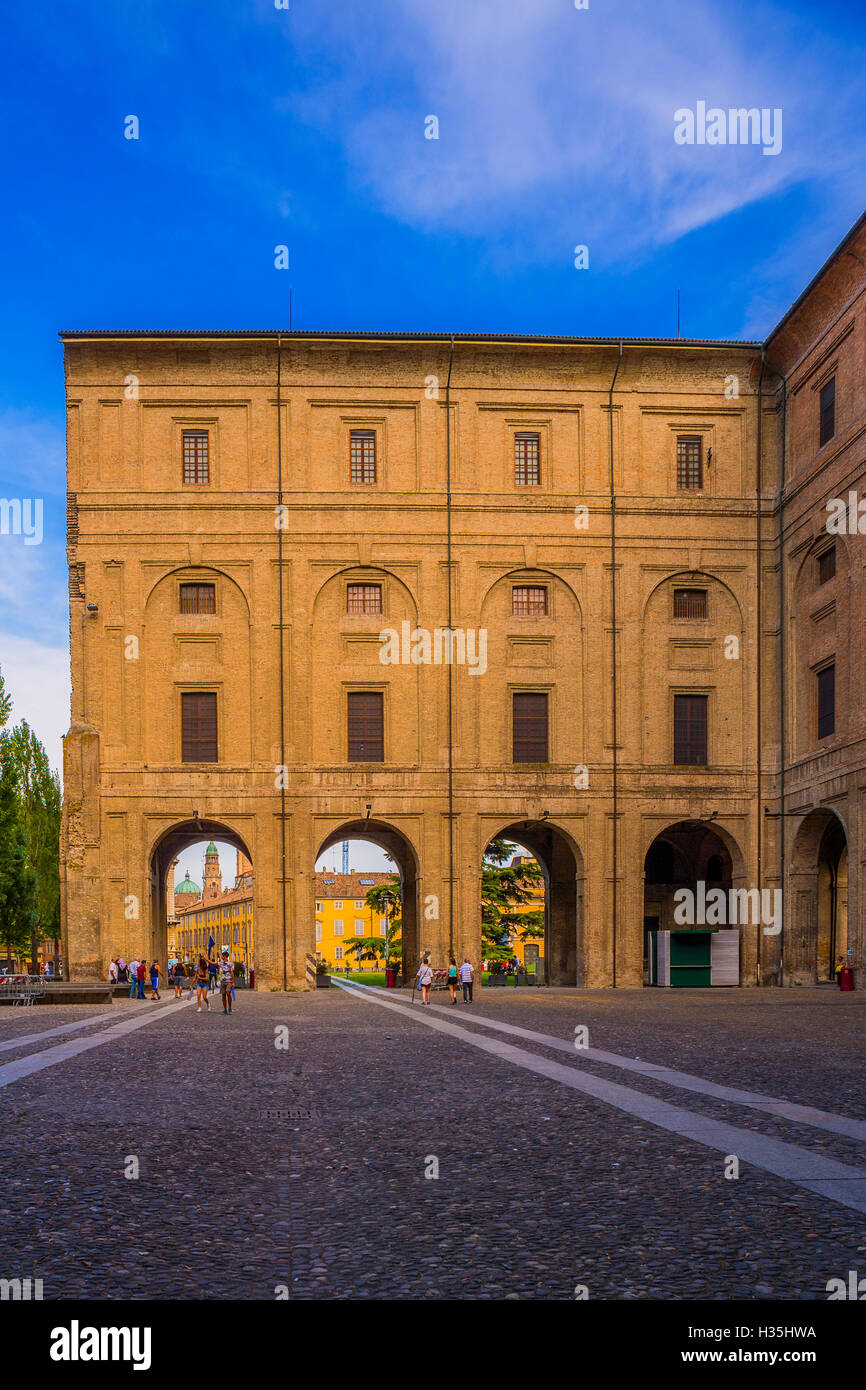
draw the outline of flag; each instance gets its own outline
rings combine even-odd
[[[215,945],[215,940],[212,935],[209,934],[208,941],[208,949],[209,951],[213,949]]]

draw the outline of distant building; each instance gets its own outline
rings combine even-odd
[[[386,916],[376,912],[365,903],[365,894],[374,886],[393,884],[393,873],[342,873],[316,873],[315,931],[316,959],[341,969],[348,963],[353,969],[383,969],[386,940]],[[359,962],[355,953],[345,954],[352,941],[364,937],[381,939],[383,957],[377,962],[369,960]],[[400,938],[399,928],[395,934],[392,929],[392,941]]]
[[[254,880],[251,862],[238,850],[234,887],[222,889],[222,876],[217,847],[212,841],[206,848],[203,889],[193,881],[187,867],[184,879],[174,887],[175,918],[177,923],[175,948],[184,958],[201,951],[208,955],[208,941],[211,936],[215,942],[213,954],[218,955],[223,945],[229,946],[232,960],[254,966],[253,944],[254,940]]]

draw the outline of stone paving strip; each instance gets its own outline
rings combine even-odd
[[[117,1011],[107,1012],[44,1030],[38,1033],[33,1033],[0,1042],[0,1052],[15,1050],[23,1046],[41,1042],[48,1039],[100,1023],[112,1020],[117,1020]],[[147,1009],[161,1006],[148,1004]]]
[[[575,1049],[574,1042],[474,1014],[461,1016],[461,1021],[513,1035],[567,1053],[576,1061],[584,1059],[646,1076],[655,1081],[717,1099],[764,1111],[771,1115],[866,1142],[866,1121],[835,1114],[812,1107],[722,1085],[661,1065],[594,1048]],[[445,1014],[448,1006],[430,1005]]]
[[[71,1040],[0,1066],[0,1088],[29,1075],[62,1062],[139,1029],[156,1020],[174,1013],[179,1009],[192,1006],[192,1001],[183,1000],[166,1004],[162,1007],[150,1009],[143,1015],[139,1013],[136,1017],[107,1028],[95,1037]]]
[[[354,997],[414,1019],[419,1023],[525,1069],[550,1078],[647,1122],[762,1169],[810,1191],[861,1212],[866,1212],[866,1172],[791,1144],[674,1106],[667,1102],[516,1047],[511,1044],[478,1036],[460,1025],[430,1016],[430,1006],[407,1006],[383,997],[385,991],[334,979],[333,983]],[[549,1035],[541,1035],[546,1046],[552,1042]],[[573,1043],[565,1045],[574,1054]],[[508,1026],[508,1031],[525,1031]]]

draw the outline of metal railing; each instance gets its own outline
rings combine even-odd
[[[44,997],[46,990],[46,981],[43,975],[13,975],[0,977],[0,1003],[10,1002],[14,1005],[32,1005],[38,999]]]

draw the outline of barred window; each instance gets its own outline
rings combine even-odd
[[[382,692],[349,692],[347,709],[348,719],[348,762],[383,762],[384,758],[383,699]]]
[[[347,592],[347,612],[359,614],[382,614],[382,586],[378,584],[349,584]]]
[[[818,719],[818,738],[822,739],[833,735],[835,731],[835,664],[830,664],[817,673]]]
[[[674,695],[674,763],[680,765],[706,766],[707,762],[708,730],[708,697],[704,695]]]
[[[827,442],[835,435],[835,400],[836,390],[834,377],[820,390],[820,407],[819,444],[823,446]]]
[[[680,588],[674,590],[674,617],[678,618],[701,619],[707,619],[707,591],[702,589],[690,589]]]
[[[818,558],[818,582],[821,586],[836,576],[836,547],[833,545],[823,552]]]
[[[540,485],[540,436],[536,433],[520,433],[515,435],[515,484],[535,486]]]
[[[512,615],[546,615],[548,611],[548,591],[546,586],[514,586],[512,592]]]
[[[209,484],[209,438],[207,430],[184,430],[182,434],[183,456],[183,484]]]
[[[351,430],[350,435],[350,480],[352,484],[374,484],[376,480],[376,436],[373,430]]]
[[[215,585],[211,583],[181,583],[180,588],[180,614],[216,613],[215,595]]]
[[[214,762],[218,761],[217,728],[217,697],[215,692],[183,692],[182,697],[182,762]]]
[[[528,692],[516,692],[513,696],[513,763],[546,763],[548,759],[548,697],[546,693]]]
[[[700,436],[687,436],[683,435],[677,437],[677,488],[682,489],[702,489],[702,442]]]

